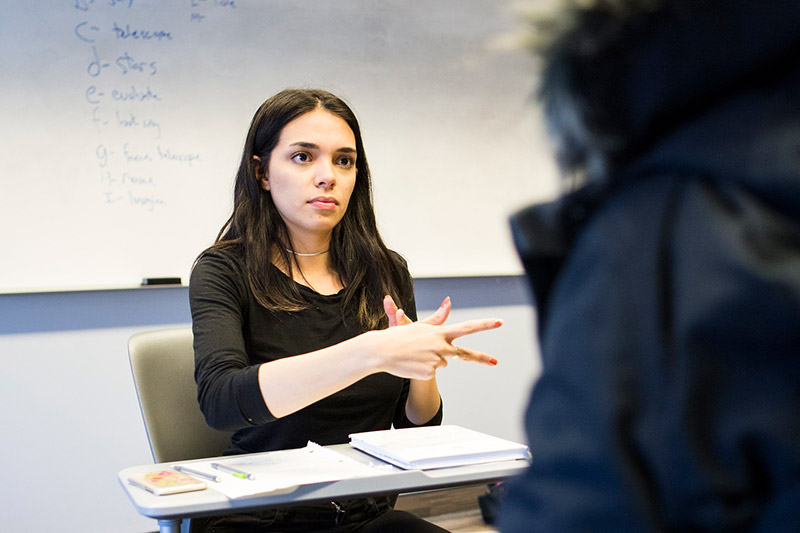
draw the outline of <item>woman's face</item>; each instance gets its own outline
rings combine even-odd
[[[296,244],[329,238],[332,231],[345,214],[356,181],[356,144],[353,132],[344,120],[322,109],[316,109],[297,118],[284,126],[268,163],[268,174],[260,180],[262,187],[271,193],[272,199]],[[296,250],[306,252],[315,252],[321,250]]]

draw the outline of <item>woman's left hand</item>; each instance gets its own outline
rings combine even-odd
[[[411,324],[412,320],[405,314],[403,310],[398,308],[390,295],[386,295],[383,302],[384,309],[389,320],[389,326],[394,328],[394,326]],[[439,308],[430,316],[419,322],[435,325],[442,325],[448,318],[451,307],[451,302],[448,295],[443,301]]]

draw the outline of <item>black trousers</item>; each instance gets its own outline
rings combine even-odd
[[[445,530],[410,513],[393,509],[390,497],[377,497],[338,502],[304,505],[224,516],[192,519],[191,533],[290,533],[305,532],[328,533],[447,533]]]

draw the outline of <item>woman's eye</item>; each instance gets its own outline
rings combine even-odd
[[[304,152],[301,152],[294,155],[293,155],[291,159],[296,162],[301,163],[307,162],[311,159],[309,154]]]
[[[337,160],[337,164],[342,167],[349,168],[353,166],[354,165],[354,161],[352,157],[342,157]]]

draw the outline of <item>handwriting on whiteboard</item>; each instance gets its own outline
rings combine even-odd
[[[203,165],[204,154],[186,145],[179,132],[185,125],[171,122],[171,109],[181,108],[180,98],[159,84],[159,79],[170,75],[170,54],[172,45],[195,37],[185,34],[187,25],[179,25],[183,30],[170,28],[170,20],[159,16],[158,3],[133,0],[71,0],[71,7],[77,15],[72,30],[76,45],[85,51],[85,85],[73,96],[85,109],[84,117],[96,136],[88,145],[84,159],[96,174],[96,195],[98,202],[109,206],[146,212],[156,212],[171,201],[169,190],[176,189],[165,185]],[[190,24],[189,29],[213,22],[214,11],[237,9],[236,0],[185,0],[183,9]]]

